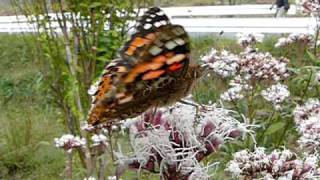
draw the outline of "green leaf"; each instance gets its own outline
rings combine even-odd
[[[315,61],[317,59],[314,55],[314,54],[309,51],[307,51],[308,56],[312,59],[311,60]]]
[[[286,123],[282,122],[278,122],[273,124],[266,130],[265,135],[270,135],[282,129],[282,127],[283,129]]]
[[[45,141],[42,141],[38,142],[39,145],[52,146],[52,142]]]
[[[103,5],[102,4],[101,2],[95,2],[91,4],[90,7],[91,8],[95,8]]]

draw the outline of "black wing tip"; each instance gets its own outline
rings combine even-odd
[[[155,6],[148,8],[146,12],[155,13],[160,11],[164,11],[159,7]]]

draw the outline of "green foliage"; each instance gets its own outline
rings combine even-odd
[[[14,35],[0,34],[0,75],[0,124],[0,178],[3,179],[15,178],[19,179],[28,177],[29,178],[41,179],[49,176],[54,177],[58,177],[63,168],[63,155],[52,146],[52,139],[60,134],[63,128],[56,123],[56,119],[59,117],[57,112],[50,102],[50,96],[43,86],[44,81],[39,73],[39,64],[34,61],[33,52],[36,49],[31,36]]]
[[[117,52],[127,35],[129,21],[135,19],[135,13],[134,8],[139,8],[144,1],[103,0],[97,1],[88,0],[48,1],[30,0],[21,2],[18,0],[11,0],[29,20],[36,22],[39,31],[28,39],[34,44],[34,50],[32,54],[39,66],[39,73],[35,76],[30,77],[33,81],[36,76],[35,82],[40,81],[47,91],[55,105],[60,110],[63,123],[69,133],[76,135],[80,135],[80,121],[85,121],[91,102],[87,92],[93,81],[102,70],[105,64],[114,58]],[[86,166],[85,153],[82,151],[78,151],[78,156],[75,157],[75,168],[83,170]],[[11,97],[10,92],[14,92],[16,86],[6,79],[3,79],[1,84],[5,85],[6,96]],[[58,24],[59,28],[54,28],[52,24]],[[80,173],[82,178],[85,173]]]
[[[106,0],[95,1],[89,0],[81,1],[77,0],[61,1],[40,1],[34,0],[24,1],[21,5],[19,1],[13,0],[13,3],[23,12],[25,16],[35,15],[35,20],[39,28],[39,31],[32,41],[35,43],[36,47],[35,57],[39,63],[42,77],[46,80],[46,87],[51,90],[53,96],[53,100],[62,111],[65,118],[64,123],[69,131],[74,134],[79,134],[79,122],[85,120],[90,104],[90,100],[87,91],[94,80],[100,73],[106,63],[115,57],[116,53],[123,41],[126,37],[128,28],[128,22],[134,18],[135,12],[132,10],[139,5],[140,1],[137,2],[117,0],[116,1]],[[52,28],[54,23],[58,23],[61,33],[56,33],[56,29]]]

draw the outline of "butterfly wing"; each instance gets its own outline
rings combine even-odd
[[[93,97],[93,105],[88,120],[90,124],[96,124],[114,119],[123,119],[129,117],[133,117],[138,115],[152,105],[151,98],[156,98],[155,93],[159,93],[157,88],[168,85],[171,80],[177,77],[185,75],[189,64],[190,44],[189,38],[183,27],[178,25],[172,25],[169,21],[167,16],[158,8],[150,8],[140,19],[136,27],[136,31],[120,51],[120,58],[111,62],[105,69],[105,72],[102,77],[97,90]]]

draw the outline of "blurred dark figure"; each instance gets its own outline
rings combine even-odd
[[[277,11],[276,9],[275,17],[282,17],[286,14],[290,7],[288,0],[276,0],[273,5],[272,5],[270,9],[272,9],[274,6],[275,4],[277,7]]]

